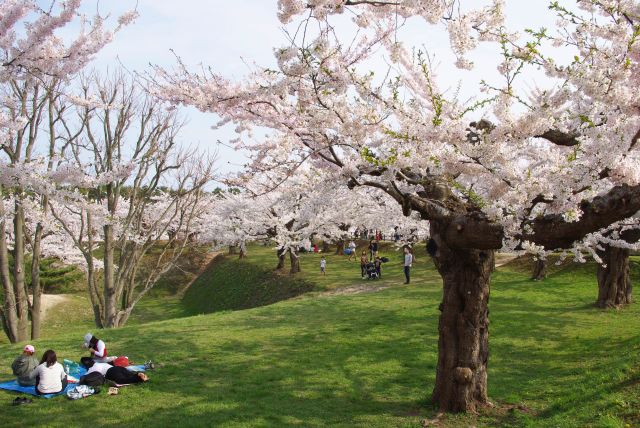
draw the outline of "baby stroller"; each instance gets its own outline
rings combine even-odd
[[[370,262],[365,265],[365,270],[366,278],[369,279],[378,279],[379,275],[373,262]]]

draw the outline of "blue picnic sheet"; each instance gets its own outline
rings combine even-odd
[[[77,384],[68,384],[64,391],[60,392],[56,394],[46,394],[40,395],[35,393],[35,386],[22,386],[18,384],[16,380],[0,383],[0,388],[9,391],[13,391],[32,395],[48,399],[58,395],[64,395],[68,389],[72,388]]]
[[[20,386],[16,380],[12,380],[0,384],[0,389],[28,394],[48,399],[56,396],[65,394],[68,389],[72,388],[77,384],[73,383],[69,383],[65,389],[65,390],[56,394],[46,394],[40,395],[35,393],[35,386]],[[86,369],[83,367],[74,367],[74,369],[70,371],[70,375],[78,379],[82,376],[86,374]],[[145,370],[144,365],[132,365],[127,367],[127,369],[138,372],[144,372]]]

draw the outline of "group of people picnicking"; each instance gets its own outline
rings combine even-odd
[[[15,358],[11,367],[19,385],[25,387],[34,386],[36,395],[51,394],[57,394],[63,392],[69,383],[76,383],[83,385],[97,386],[109,381],[116,385],[124,385],[149,381],[148,376],[143,372],[132,371],[126,368],[129,358],[109,356],[107,350],[105,342],[88,332],[84,337],[82,346],[89,350],[90,356],[81,357],[80,363],[87,371],[85,375],[77,379],[72,378],[65,367],[59,362],[55,351],[51,349],[46,350],[39,361],[35,356],[35,347],[29,344],[24,347],[22,354]],[[150,361],[144,364],[145,369],[153,368],[153,363]]]
[[[367,248],[362,250],[360,258],[361,273],[362,279],[370,279],[381,278],[382,272],[382,264],[387,262],[388,258],[379,256],[379,239],[371,239]],[[411,247],[405,245],[404,250],[404,264],[405,284],[410,284],[410,273],[414,258],[413,252]],[[357,245],[352,239],[345,250],[345,254],[349,256],[348,260],[357,260]],[[322,275],[326,275],[326,258],[322,256],[320,262],[320,271]]]

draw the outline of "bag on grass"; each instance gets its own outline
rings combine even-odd
[[[111,363],[115,366],[124,367],[128,367],[130,364],[127,356],[120,356],[118,357]]]
[[[105,381],[105,377],[101,373],[97,372],[93,372],[81,377],[79,381],[80,386],[88,386],[93,387],[103,385]]]
[[[80,365],[77,363],[73,361],[66,359],[63,360],[63,366],[66,374],[76,375],[80,373]]]
[[[78,385],[68,390],[66,394],[68,398],[74,400],[84,398],[91,395],[95,394],[96,390],[92,387],[87,385]],[[93,374],[95,373],[90,373]]]

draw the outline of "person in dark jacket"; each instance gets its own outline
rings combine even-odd
[[[34,357],[35,349],[33,345],[26,345],[23,349],[23,353],[14,360],[11,367],[14,375],[17,377],[17,382],[22,386],[34,386],[36,382],[35,376],[31,377],[34,370],[39,364],[38,360]]]
[[[87,375],[80,378],[80,384],[86,383],[87,377],[93,373],[99,373],[107,380],[109,380],[117,384],[131,384],[145,382],[149,380],[148,376],[144,373],[131,371],[124,367],[117,366],[113,366],[109,364],[96,362],[90,357],[81,357],[81,363],[87,370]]]

